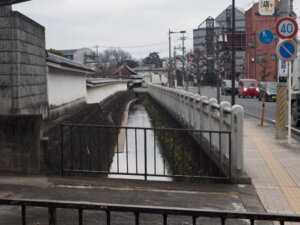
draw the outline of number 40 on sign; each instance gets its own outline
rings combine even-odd
[[[294,38],[298,31],[298,25],[296,21],[292,18],[288,17],[284,17],[279,20],[276,25],[276,33],[279,38],[285,39]]]

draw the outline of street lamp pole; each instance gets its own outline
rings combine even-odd
[[[171,55],[171,34],[179,33],[183,34],[187,32],[186,31],[182,31],[176,32],[170,31],[170,28],[168,33],[169,35],[169,85],[170,87],[174,87],[173,80],[173,69]]]
[[[232,84],[231,99],[231,104],[232,106],[235,105],[235,82],[236,66],[236,62],[235,45],[235,0],[232,0],[232,73],[231,80]]]

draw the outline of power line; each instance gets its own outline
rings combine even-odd
[[[159,43],[147,44],[143,45],[129,46],[109,46],[97,45],[98,48],[116,48],[129,49],[140,48],[144,48],[156,46],[159,46],[168,44],[168,42],[161,42]],[[186,38],[187,41],[187,39],[191,40],[190,38]],[[176,40],[176,42],[177,42],[181,40]]]

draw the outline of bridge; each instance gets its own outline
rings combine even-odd
[[[72,149],[79,145],[71,140],[79,139],[81,149],[91,151],[94,145],[95,149],[101,149],[96,143],[100,142],[91,138],[96,133],[91,133],[89,137],[76,136],[76,125],[89,124],[89,125],[100,124],[111,128],[105,132],[112,133],[111,129],[128,130],[128,128],[120,127],[125,107],[137,97],[129,90],[129,80],[98,79],[86,79],[86,76],[93,72],[91,68],[45,51],[45,28],[20,13],[12,11],[10,5],[1,9],[1,18],[6,21],[1,31],[10,37],[1,36],[6,47],[0,50],[1,55],[0,62],[1,67],[0,92],[0,99],[3,104],[0,108],[1,136],[1,147],[0,152],[3,156],[0,161],[0,172],[15,172],[29,174],[38,174],[42,172],[49,174],[59,174],[69,170],[76,161],[64,162],[68,155],[63,154],[78,152],[80,149]],[[229,178],[243,176],[243,109],[239,106],[232,106],[227,102],[222,102],[219,106],[215,99],[208,99],[203,96],[193,95],[189,93],[156,85],[149,85],[148,93],[155,101],[171,114],[174,119],[181,124],[181,128],[170,132],[186,132],[203,149],[204,155],[209,157],[211,171],[219,170],[221,175]],[[106,154],[96,152],[93,154],[98,156],[102,154],[108,159],[102,165],[108,170],[113,152],[113,147],[119,139],[113,139],[116,135],[106,137],[104,144],[111,144]],[[89,169],[95,172],[104,170],[99,165],[97,171],[90,166],[94,163],[86,160],[89,164]],[[60,124],[66,124],[71,126],[69,133],[66,127],[60,128]],[[155,136],[161,136],[163,131],[153,130]],[[144,139],[150,131],[144,130]],[[14,54],[19,54],[18,60],[15,59]],[[6,32],[13,28],[15,32]],[[88,128],[89,133],[94,129]],[[176,135],[172,140],[173,146]],[[187,152],[182,151],[183,157]],[[91,158],[91,154],[85,157]],[[202,156],[198,155],[199,161]],[[172,159],[174,165],[177,163]],[[178,176],[181,174],[172,174]],[[10,20],[13,16],[14,20]]]
[[[300,216],[257,213],[265,212],[253,186],[229,184],[241,182],[244,175],[244,109],[239,106],[231,106],[227,101],[218,104],[216,100],[175,89],[149,84],[148,89],[132,91],[128,90],[128,81],[108,79],[85,79],[93,71],[85,66],[46,52],[45,45],[45,28],[20,13],[11,11],[11,7],[0,8],[1,27],[0,32],[0,100],[0,174],[10,175],[1,177],[0,210],[1,221],[28,224],[34,219],[55,225],[59,220],[70,221],[67,211],[73,210],[71,220],[78,217],[78,224],[83,224],[88,219],[111,224],[113,219],[116,224],[144,223],[163,224],[178,222],[195,224],[209,221],[214,224],[224,224],[233,220],[240,224],[248,223],[253,224],[261,220],[278,222],[282,225],[286,222],[300,222]],[[143,94],[149,96],[155,107],[163,109],[166,117],[175,121],[180,125],[172,128],[127,127],[124,122],[125,114],[135,102],[140,101]],[[160,191],[151,181],[142,183],[155,187],[147,192],[143,185],[137,190],[136,182],[127,180],[131,186],[123,180],[106,179],[115,175],[135,175],[148,180],[152,177],[171,178],[174,182],[165,182]],[[278,161],[281,173],[276,177],[281,181],[279,189],[283,189],[288,196],[292,206],[297,206],[297,199],[289,189],[296,186]],[[192,189],[187,188],[185,182],[175,182],[199,180],[221,181],[222,185],[213,184],[209,185],[187,183]],[[159,153],[163,156],[161,169],[157,167],[158,162],[155,157],[149,157]],[[272,159],[272,153],[264,146],[260,146],[265,152],[264,158]],[[66,175],[78,175],[77,180],[72,183]],[[3,1],[0,6],[23,1]],[[102,216],[89,214],[91,210],[102,213]],[[154,203],[147,206],[141,204],[150,199]],[[116,155],[114,171],[109,170]],[[112,203],[100,203],[110,201],[113,194],[116,200]],[[128,152],[136,156],[133,160],[128,156]],[[125,166],[125,171],[120,167],[122,159]],[[98,182],[92,191],[89,185]],[[99,186],[109,181],[111,186]],[[265,187],[268,193],[269,186],[260,185],[261,189]],[[131,205],[133,199],[140,205]],[[47,175],[55,175],[60,178],[51,178]],[[82,187],[87,174],[89,179]],[[205,207],[223,210],[206,210]],[[115,218],[115,213],[125,213],[120,215]],[[166,205],[166,199],[173,201]],[[283,186],[288,179],[288,187]],[[246,213],[249,209],[256,213]],[[13,174],[22,174],[18,178]],[[255,139],[260,144],[264,141]],[[260,206],[253,210],[253,205]],[[122,150],[125,157],[121,159]],[[126,199],[125,204],[119,202]],[[53,179],[51,184],[47,179]],[[147,195],[147,199],[143,197],[137,197]],[[63,218],[59,217],[60,211]],[[119,182],[118,186],[113,182]],[[250,199],[250,203],[244,204]]]
[[[243,175],[243,166],[244,162],[243,149],[243,122],[244,112],[242,107],[238,105],[232,106],[227,102],[222,102],[218,105],[216,99],[209,99],[205,96],[201,96],[180,90],[154,85],[149,85],[149,93],[155,100],[169,111],[182,125],[184,127],[192,129],[199,130],[230,132],[230,140],[222,135],[210,137],[208,134],[203,134],[208,141],[208,145],[212,148],[205,147],[204,150],[208,151],[214,149],[216,155],[221,155],[221,158],[230,161],[230,166],[232,175],[235,176]],[[199,137],[193,137],[200,143]],[[213,157],[213,153],[207,152],[209,154]]]

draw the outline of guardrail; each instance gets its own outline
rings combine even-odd
[[[243,137],[244,131],[243,127],[244,113],[243,107],[237,105],[231,106],[230,102],[222,102],[218,104],[216,99],[209,99],[205,96],[202,96],[181,90],[161,86],[152,84],[148,84],[148,93],[161,105],[168,111],[186,128],[198,130],[223,131],[231,132],[231,144],[232,142],[231,150],[231,173],[233,177],[237,177],[243,174],[244,160],[244,154]],[[217,156],[219,153],[221,146],[226,146],[222,153],[222,158],[228,159],[229,155],[229,149],[226,149],[228,145],[228,139],[214,136],[210,141],[208,136],[205,133],[204,136],[215,151]],[[194,137],[196,141],[200,137]],[[208,150],[207,146],[204,150]]]
[[[145,181],[150,177],[166,177],[178,179],[206,179],[223,181],[231,181],[230,159],[231,145],[231,133],[227,131],[211,131],[187,129],[159,128],[124,127],[97,125],[71,124],[63,124],[61,127],[61,169],[62,175],[69,174],[97,174],[131,176],[144,177]],[[190,135],[200,137],[207,137],[208,142],[211,143],[213,139],[224,140],[220,146],[219,152],[214,161],[212,145],[208,145],[208,155],[202,154],[197,144],[194,145],[198,148],[193,149],[193,145],[188,145],[182,146],[182,140],[186,137],[190,139]],[[222,159],[223,151],[228,151],[228,160]],[[114,162],[111,167],[111,159],[114,154]],[[221,171],[222,166],[226,167],[226,171]],[[204,143],[204,138],[198,139]]]
[[[300,216],[293,215],[273,214],[245,213],[240,213],[221,211],[211,211],[186,208],[163,207],[136,205],[112,204],[84,202],[63,201],[41,200],[32,200],[4,199],[0,199],[0,206],[20,206],[22,210],[14,209],[20,212],[21,216],[20,220],[20,224],[25,225],[27,224],[28,215],[28,208],[33,207],[35,211],[38,210],[36,207],[47,208],[48,210],[48,225],[57,225],[57,209],[77,210],[78,217],[76,218],[72,217],[72,222],[74,225],[74,219],[78,220],[78,225],[82,225],[84,221],[84,212],[88,211],[105,212],[105,215],[97,215],[106,225],[115,224],[137,224],[135,225],[145,224],[145,215],[158,215],[160,216],[151,217],[151,224],[162,224],[167,225],[168,223],[173,224],[179,222],[182,224],[191,224],[196,225],[199,220],[205,220],[199,222],[202,224],[220,224],[225,225],[227,220],[229,224],[239,224],[239,222],[243,225],[245,221],[252,225],[256,224],[257,221],[269,221],[278,222],[283,225],[287,222],[300,222]],[[124,221],[124,216],[118,218],[117,213],[133,214],[132,221]],[[60,218],[66,224],[68,219]],[[40,221],[35,220],[35,224],[39,224]],[[169,218],[172,216],[176,216],[176,218]],[[210,218],[215,218],[211,222]],[[13,207],[9,210],[12,211]],[[65,214],[59,214],[62,216]]]

